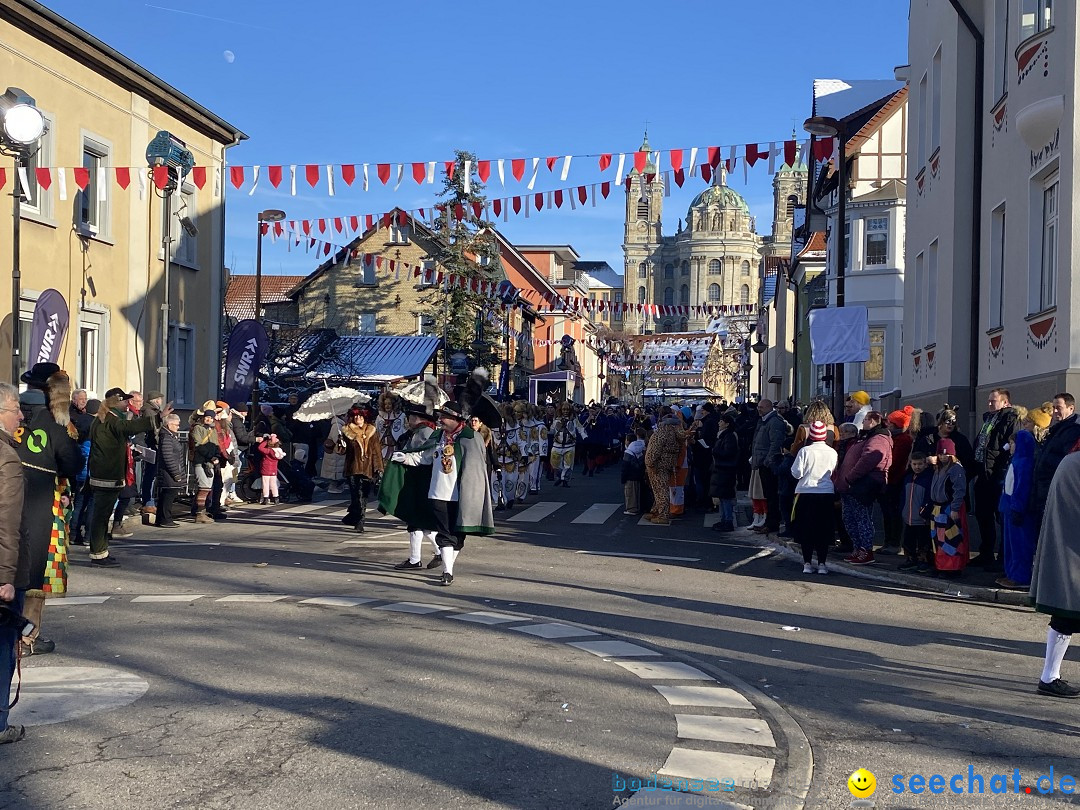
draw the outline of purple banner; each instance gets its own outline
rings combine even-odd
[[[49,289],[40,294],[36,304],[32,319],[30,344],[25,349],[29,368],[38,363],[55,363],[59,357],[61,346],[69,324],[69,312],[67,304],[61,293],[54,289]]]
[[[229,341],[225,369],[223,400],[231,404],[235,404],[249,401],[252,389],[256,382],[258,373],[266,356],[268,345],[268,339],[265,329],[256,320],[248,319],[239,322],[233,329]]]

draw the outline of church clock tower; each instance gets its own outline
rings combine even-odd
[[[623,248],[624,254],[624,284],[623,301],[632,304],[654,304],[655,275],[660,263],[664,184],[646,135],[639,151],[649,153],[644,171],[631,170],[627,175],[625,194],[625,222]],[[628,313],[623,322],[626,332],[644,333],[650,320],[635,312]]]

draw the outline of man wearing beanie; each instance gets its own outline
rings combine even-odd
[[[871,408],[870,403],[871,399],[869,393],[859,390],[849,394],[845,402],[844,411],[845,421],[853,423],[861,432],[866,414],[870,412]]]
[[[1009,449],[1019,427],[1018,413],[1011,405],[1009,390],[1002,388],[991,390],[988,399],[988,410],[984,417],[984,422],[975,441],[975,464],[977,475],[973,485],[974,511],[980,535],[979,557],[973,563],[992,570],[1000,567],[995,555],[998,539],[998,507],[1011,457]]]

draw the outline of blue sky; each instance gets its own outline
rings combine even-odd
[[[206,0],[45,0],[45,4],[145,67],[247,133],[251,139],[230,151],[230,163],[248,165],[404,162],[452,159],[454,148],[468,148],[484,159],[578,155],[637,150],[647,120],[651,145],[658,150],[783,140],[809,114],[813,78],[892,78],[892,67],[905,63],[908,3],[901,0],[769,0],[753,2],[674,0],[664,3],[548,0],[544,3],[468,0],[453,3],[418,0],[405,4],[352,0],[210,2]],[[313,219],[430,206],[439,186],[418,186],[407,176],[397,193],[374,184],[368,193],[339,186],[335,198],[298,182],[298,197],[273,191],[264,178],[254,196],[232,191],[227,203],[226,260],[235,272],[254,272],[256,212],[271,207],[285,209],[290,219]],[[585,260],[605,260],[621,272],[622,190],[596,206],[511,218],[499,226],[512,242],[572,244]],[[729,182],[747,198],[762,234],[771,231],[771,191],[765,167],[759,163],[744,186],[740,168]],[[265,243],[263,272],[306,274],[318,264],[315,257]],[[704,187],[701,178],[690,178],[664,202],[664,233],[673,233],[692,196]],[[565,184],[542,166],[535,190],[551,190],[596,180],[596,159],[576,160]],[[492,198],[527,192],[508,175],[507,191],[493,177],[488,190]]]

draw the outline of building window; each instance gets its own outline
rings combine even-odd
[[[940,143],[941,117],[942,111],[942,52],[940,46],[933,58],[932,67],[932,110],[930,144],[931,154],[939,149]]]
[[[1056,305],[1056,293],[1058,269],[1058,176],[1055,174],[1043,189],[1041,244],[1041,253],[1039,285],[1038,311],[1044,311]]]
[[[742,276],[750,276],[750,264],[748,260],[743,260],[741,264],[741,272]]]
[[[104,392],[106,382],[104,376],[108,367],[107,315],[103,312],[90,311],[83,309],[78,314],[78,336],[75,385],[85,389],[97,398]]]
[[[713,259],[708,264],[708,275],[721,275],[722,271],[722,265],[719,260]]]
[[[623,316],[622,306],[623,302],[623,294],[620,290],[619,291],[614,292],[614,305],[613,319],[616,321],[623,321]]]
[[[53,213],[52,196],[48,191],[43,191],[37,181],[36,169],[42,167],[48,167],[53,165],[53,120],[49,117],[44,115],[46,128],[39,141],[39,148],[31,153],[26,161],[27,188],[25,189],[21,209],[22,214],[32,214],[44,218],[51,219]]]
[[[637,202],[637,218],[640,220],[649,220],[649,211],[650,207],[648,198],[642,195]]]
[[[925,302],[928,292],[926,286],[925,253],[919,253],[916,258],[915,265],[915,301],[913,319],[913,348],[917,350],[924,346]]]
[[[646,287],[642,286],[638,288],[638,304],[646,304]]]
[[[991,223],[991,264],[988,325],[990,329],[1003,327],[1003,303],[1004,265],[1006,241],[1006,206],[1003,204],[992,212]]]
[[[192,230],[196,230],[195,215],[196,217],[195,186],[186,184],[181,187],[180,193],[181,203],[177,210],[173,212],[171,220],[168,224],[171,243],[172,261],[190,268],[197,269],[197,235],[192,235],[182,223],[183,218],[189,218]]]
[[[870,351],[868,360],[863,363],[862,379],[864,383],[884,383],[885,369],[885,330],[881,328],[869,328],[869,335]]]
[[[172,324],[170,328],[170,385],[169,398],[177,407],[193,407],[195,403],[194,385],[195,377],[195,333],[192,327],[181,324]]]
[[[390,243],[399,245],[408,244],[409,240],[409,229],[407,225],[398,225],[396,222],[390,226],[390,234],[389,239]]]
[[[638,266],[638,278],[641,279],[647,278],[648,274],[647,264],[645,262],[641,262]]]
[[[664,291],[664,306],[670,306],[674,305],[674,289],[671,287],[666,287]]]
[[[680,288],[680,305],[689,305],[690,301],[690,293],[688,285],[683,284]]]
[[[377,312],[363,312],[358,314],[358,334],[363,335],[375,335],[377,332]]]
[[[750,287],[744,284],[741,288],[740,303],[743,305],[749,305],[750,301]]]
[[[930,246],[928,260],[927,299],[927,311],[926,334],[927,346],[936,345],[937,309],[937,300],[939,295],[938,284],[938,243],[936,239]]]
[[[714,283],[708,287],[708,300],[711,302],[718,302],[721,298],[721,289],[719,285]]]
[[[434,260],[427,259],[422,262],[421,268],[421,272],[418,287],[427,287],[434,286],[436,282],[435,264]],[[365,262],[361,262],[361,271],[362,283],[367,284],[375,284],[374,271],[374,262],[372,259],[369,269],[369,264]]]
[[[885,266],[887,262],[889,222],[887,215],[884,217],[870,217],[865,220],[865,266]]]
[[[1021,41],[1051,27],[1053,23],[1053,0],[1021,0]]]
[[[851,235],[852,225],[851,221],[848,220],[844,222],[843,235],[844,265],[845,270],[850,270],[852,265]]]
[[[995,58],[994,63],[994,101],[1000,99],[1006,93],[1008,69],[1008,35],[1010,19],[1008,12],[1009,0],[996,0],[994,23]]]
[[[928,79],[925,73],[919,82],[918,101],[918,165],[921,169],[925,165],[927,158],[926,146],[928,129],[927,112]]]
[[[787,198],[786,211],[786,216],[789,221],[793,221],[796,207],[798,206],[798,199],[797,195],[791,195]]]
[[[88,170],[88,182],[85,190],[80,191],[78,205],[80,226],[87,233],[94,236],[107,236],[109,232],[109,186],[100,170],[111,164],[109,147],[101,141],[87,137],[83,137],[82,167]]]
[[[434,317],[430,315],[421,314],[417,316],[417,336],[436,336],[436,323]]]
[[[664,276],[665,280],[674,278],[674,267],[672,263],[666,263],[664,267]]]
[[[683,260],[681,264],[680,271],[682,276],[689,276],[690,272],[690,267],[688,261]]]

